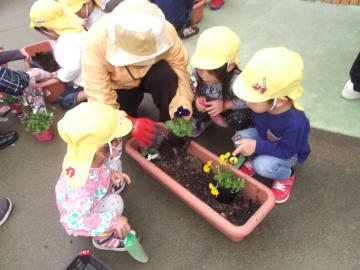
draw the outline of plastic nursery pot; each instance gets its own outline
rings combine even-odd
[[[62,82],[56,79],[49,79],[35,84],[35,87],[43,91],[44,93],[45,100],[52,104],[57,102],[59,96],[65,91],[66,87],[66,85]],[[31,56],[34,57],[36,53],[41,52],[52,52],[53,50],[53,42],[49,40],[45,40],[47,41],[43,41],[31,44],[24,47],[25,51]],[[25,67],[25,69],[28,70],[31,68],[28,62],[24,61]]]
[[[21,113],[22,113],[22,108],[20,104],[12,103],[13,104],[9,104],[9,107],[12,109],[10,110],[18,114]]]
[[[138,144],[134,137],[125,144],[125,151],[141,165],[145,171],[149,173],[152,177],[171,191],[180,199],[230,239],[237,242],[243,239],[252,232],[271,211],[275,204],[275,199],[271,190],[267,187],[255,179],[243,173],[232,165],[228,168],[236,175],[245,179],[245,187],[241,192],[245,197],[258,202],[261,206],[249,219],[245,224],[238,226],[233,224],[214,210],[171,177],[153,163],[141,155],[138,150]],[[212,160],[214,165],[219,164],[219,157],[192,140],[188,149],[188,154],[198,158],[204,163]],[[162,123],[159,123],[166,137],[168,131],[166,125]]]
[[[233,193],[231,190],[219,187],[217,187],[219,194],[216,198],[219,202],[226,204],[231,204],[236,196],[237,196],[239,192]]]
[[[36,132],[34,132],[32,133],[34,137],[38,140],[42,142],[49,141],[51,141],[53,138],[53,134],[52,130],[48,129],[49,130],[43,130],[40,135]]]
[[[192,11],[191,17],[191,21],[192,25],[199,23],[203,18],[203,13],[205,2],[205,0],[197,0],[193,6]]]
[[[173,132],[169,131],[168,134],[167,138],[169,142],[173,147],[180,148],[184,146],[186,142],[186,141],[185,137],[180,137],[176,136]]]

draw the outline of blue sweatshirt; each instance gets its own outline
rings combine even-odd
[[[255,125],[260,137],[256,141],[255,155],[264,154],[284,159],[288,159],[296,155],[300,163],[304,162],[308,156],[311,150],[308,141],[308,137],[310,130],[309,121],[302,110],[301,112],[293,107],[291,109],[283,113],[276,115],[269,114],[268,112],[264,113],[253,113],[253,117]]]
[[[186,23],[191,10],[194,4],[194,0],[155,0],[151,1],[153,2],[161,9],[165,16],[168,21],[173,24],[176,29],[178,30]]]

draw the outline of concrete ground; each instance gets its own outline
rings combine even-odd
[[[360,126],[356,117],[360,109],[360,101],[349,101],[341,99],[339,92],[348,78],[348,72],[359,49],[360,7],[332,5],[296,0],[263,1],[259,0],[243,1],[227,0],[222,9],[214,12],[206,8],[204,20],[199,25],[202,30],[215,25],[227,25],[239,34],[243,44],[239,55],[241,68],[259,48],[284,45],[297,51],[304,57],[305,67],[304,87],[305,91],[302,101],[313,128],[310,138],[312,153],[306,163],[298,167],[296,183],[289,201],[285,205],[276,206],[273,210],[248,238],[238,243],[233,243],[148,175],[128,156],[124,154],[124,170],[133,178],[133,185],[124,191],[125,213],[134,228],[141,230],[144,236],[143,245],[149,256],[149,263],[145,265],[136,262],[125,253],[99,251],[92,247],[90,239],[67,236],[58,221],[59,217],[54,198],[54,186],[57,180],[66,149],[58,134],[50,143],[38,143],[24,128],[15,115],[9,115],[9,121],[0,124],[0,132],[16,129],[21,137],[14,145],[0,152],[0,196],[10,196],[15,206],[10,218],[0,229],[0,269],[64,269],[79,251],[88,249],[113,269],[186,269],[190,270],[201,269],[213,270],[220,269],[327,269],[360,269],[359,232],[360,200],[358,195],[360,171],[358,164],[360,156]],[[33,0],[2,0],[0,4],[0,15],[3,21],[0,26],[1,42],[7,48],[19,48],[44,38],[28,28],[28,12]],[[206,133],[196,140],[217,154],[233,149],[230,142],[231,131],[211,126]],[[142,106],[142,114],[157,116],[147,97]],[[190,55],[194,52],[197,36],[185,41]],[[58,121],[65,112],[54,106]],[[14,68],[22,68],[21,62],[13,64]]]

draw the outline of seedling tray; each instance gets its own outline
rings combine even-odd
[[[77,255],[69,265],[66,269],[67,270],[112,270],[107,266],[99,259],[92,255],[80,256],[82,255]]]

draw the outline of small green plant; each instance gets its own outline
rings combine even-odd
[[[159,151],[155,148],[143,149],[143,148],[140,150],[140,154],[148,160],[160,159],[161,157],[161,155]]]
[[[212,183],[209,184],[209,188],[211,192],[215,197],[219,195],[218,187],[228,189],[233,193],[237,193],[243,188],[245,184],[245,180],[235,175],[227,168],[226,169],[226,164],[236,165],[238,161],[237,157],[232,157],[229,151],[228,153],[219,155],[220,162],[217,166],[212,166],[212,160],[210,160],[204,165],[203,170],[206,174],[212,172],[214,175],[214,179],[217,183],[215,187]]]
[[[192,119],[188,120],[183,117],[185,117],[190,115],[190,114],[189,110],[185,109],[181,106],[177,110],[174,114],[174,118],[171,120],[166,121],[165,123],[170,131],[178,137],[184,137],[186,136],[191,137],[194,135],[195,129],[195,124],[193,120]]]
[[[4,103],[9,105],[10,104],[20,104],[20,99],[14,96],[7,94],[5,94],[3,98]]]
[[[43,110],[38,110],[38,111],[31,114],[25,121],[25,130],[29,132],[35,132],[39,134],[39,135],[45,130],[49,129],[54,119],[54,114],[52,113],[48,113],[47,111]]]

